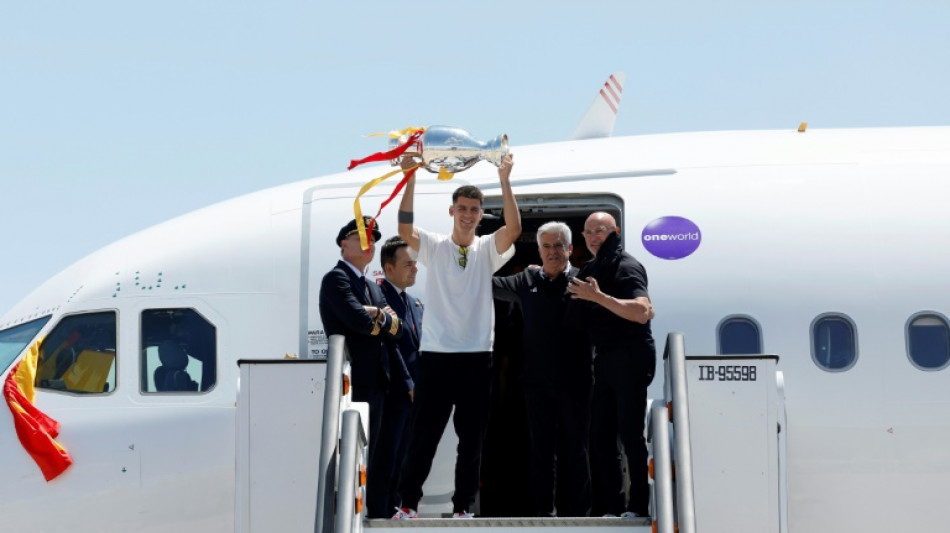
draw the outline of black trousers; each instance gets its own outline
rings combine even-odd
[[[386,401],[386,395],[381,388],[358,390],[354,388],[353,393],[353,401],[369,403],[369,417],[368,426],[370,438],[367,453],[367,464],[370,471],[376,470],[374,466],[379,459],[379,437],[382,432],[384,413]],[[373,501],[382,501],[384,494],[381,486],[374,486],[368,479],[367,494],[367,501],[368,505]]]
[[[589,515],[591,504],[591,482],[588,452],[588,439],[590,427],[591,390],[590,385],[576,388],[560,387],[530,387],[525,389],[525,396],[530,436],[531,462],[531,482],[538,516],[563,516],[580,517]],[[556,510],[556,499],[564,505],[559,514]],[[562,493],[557,497],[556,488],[560,482]]]
[[[367,509],[369,518],[389,518],[394,514],[395,508],[401,506],[397,491],[397,486],[399,471],[408,447],[411,404],[407,391],[391,391],[386,394],[382,417],[381,427],[375,437],[370,435],[377,442],[373,456],[373,461],[369,466],[367,485]]]
[[[422,486],[427,478],[440,441],[454,406],[453,424],[459,441],[455,469],[455,491],[452,499],[454,512],[471,511],[478,491],[482,449],[490,408],[491,384],[491,352],[453,353],[421,352],[419,360],[419,378],[416,383],[409,448],[400,473],[399,492],[403,506],[416,509],[422,497]]]
[[[649,509],[648,454],[645,441],[644,432],[648,385],[652,378],[644,371],[642,363],[636,360],[636,355],[624,350],[605,353],[598,353],[594,361],[594,388],[592,406],[592,435],[591,444],[601,488],[600,493],[605,499],[608,513],[619,515],[625,511],[631,511],[647,517]],[[620,444],[627,459],[630,478],[629,502],[625,503],[625,497],[621,450]]]

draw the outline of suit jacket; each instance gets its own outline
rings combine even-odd
[[[404,328],[403,334],[400,339],[387,343],[390,348],[390,368],[392,372],[391,386],[398,391],[407,393],[414,388],[414,384],[417,377],[418,360],[422,322],[424,308],[420,300],[407,293],[407,298],[410,304],[408,310],[396,287],[390,283],[383,281],[380,286],[388,303],[402,321]],[[410,327],[410,323],[406,318],[407,314],[411,314],[413,327]]]
[[[383,346],[384,339],[398,339],[404,333],[401,322],[393,333],[393,319],[386,313],[382,326],[377,327],[369,313],[363,309],[364,304],[383,308],[388,304],[379,286],[371,280],[364,282],[345,262],[340,262],[323,277],[319,298],[319,310],[327,335],[339,334],[344,335],[351,362],[351,376],[353,388],[353,399],[357,401],[368,401],[373,394],[386,390],[389,384],[389,358]],[[370,298],[366,297],[365,287],[369,290]]]

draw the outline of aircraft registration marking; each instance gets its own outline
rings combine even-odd
[[[699,381],[756,381],[757,377],[757,366],[743,365],[699,365]]]

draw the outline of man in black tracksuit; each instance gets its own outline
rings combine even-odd
[[[647,386],[652,382],[656,364],[656,353],[650,325],[654,313],[647,289],[647,275],[642,265],[624,250],[614,218],[606,212],[597,212],[590,215],[585,223],[583,234],[588,248],[594,256],[571,281],[568,290],[575,297],[567,313],[570,320],[584,325],[590,333],[595,349],[591,449],[606,501],[608,515],[629,517],[649,515],[649,489],[647,475],[647,453],[644,436]],[[624,503],[624,485],[618,441],[618,435],[627,459],[631,486],[628,503]]]
[[[513,276],[493,278],[493,294],[495,298],[520,304],[523,316],[524,373],[523,380],[531,447],[531,482],[538,516],[589,516],[591,503],[588,446],[592,377],[591,362],[592,350],[586,331],[570,329],[565,321],[565,311],[571,295],[567,292],[568,279],[578,272],[568,261],[571,251],[571,229],[563,222],[550,222],[539,227],[537,238],[543,267],[539,269],[529,269]],[[566,506],[559,514],[555,508],[557,476],[561,472],[561,486],[571,491],[558,499]],[[562,456],[556,456],[560,443]]]

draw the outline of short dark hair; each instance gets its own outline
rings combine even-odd
[[[470,185],[464,185],[455,190],[452,196],[452,203],[454,205],[459,197],[463,197],[478,200],[481,207],[483,200],[483,193],[477,187]]]
[[[403,247],[408,246],[407,242],[397,235],[386,240],[381,249],[380,254],[380,260],[382,265],[389,264],[395,266],[395,257],[397,250]]]

